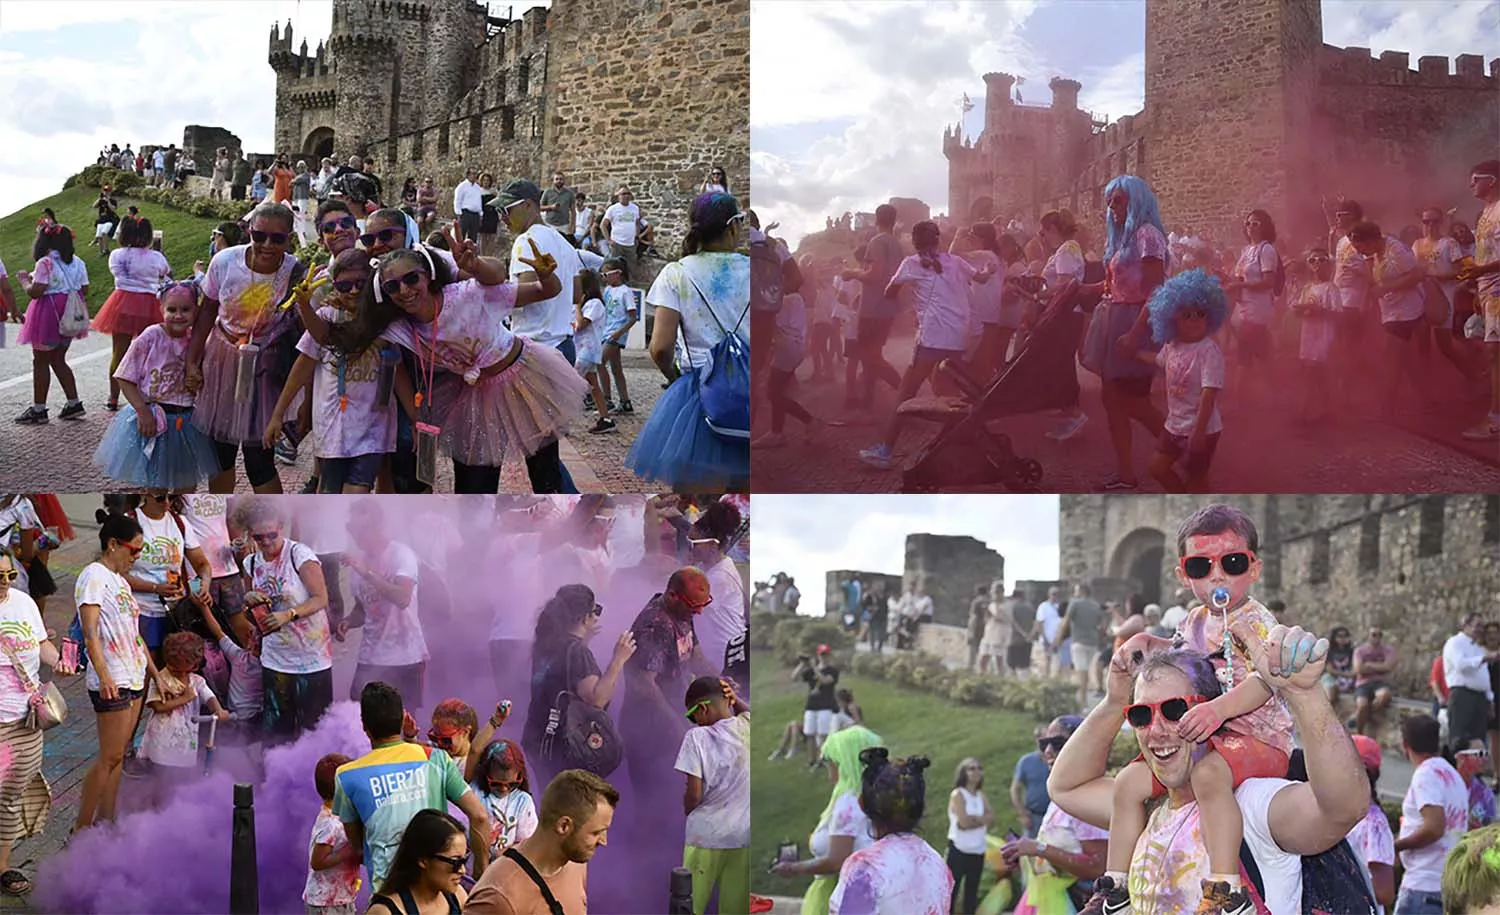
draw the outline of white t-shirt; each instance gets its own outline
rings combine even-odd
[[[1180,605],[1174,605],[1163,612],[1162,622],[1162,626],[1169,631],[1177,631],[1183,622],[1187,619],[1189,612],[1187,608]]]
[[[1422,272],[1423,267],[1411,250],[1394,237],[1387,235],[1385,252],[1373,261],[1373,276],[1377,284],[1388,284],[1408,275],[1413,271]],[[1424,304],[1419,286],[1412,286],[1400,291],[1379,296],[1379,306],[1382,323],[1403,322],[1422,318],[1424,313]]]
[[[921,265],[921,259],[915,255],[907,257],[900,265],[890,284],[911,286],[915,295],[915,308],[919,325],[918,342],[920,346],[947,351],[961,351],[967,348],[973,337],[974,323],[970,305],[970,280],[977,271],[965,259],[944,253],[934,255],[942,268],[941,274]]]
[[[33,684],[40,685],[40,643],[48,638],[38,606],[27,593],[18,589],[11,582],[6,599],[0,602],[0,637],[10,652],[14,653]],[[9,724],[24,719],[29,709],[29,693],[16,671],[9,654],[0,652],[0,722]]]
[[[633,202],[627,205],[612,203],[606,210],[603,218],[610,221],[609,239],[613,244],[625,247],[632,247],[636,244],[637,222],[640,218],[639,206]]]
[[[504,795],[490,793],[482,780],[476,780],[471,783],[471,788],[482,803],[489,817],[491,828],[490,850],[491,860],[496,860],[509,848],[516,846],[536,832],[539,824],[539,818],[534,800],[528,792],[516,788]]]
[[[1265,278],[1274,277],[1280,258],[1271,243],[1248,244],[1242,249],[1234,270],[1235,277],[1248,282],[1258,282]],[[1240,321],[1260,325],[1268,325],[1274,317],[1274,285],[1254,290],[1243,288],[1237,292],[1236,318]]]
[[[89,284],[87,268],[83,258],[75,255],[71,263],[64,263],[58,253],[53,251],[36,263],[32,275],[32,283],[46,283],[45,295],[64,294],[80,290]]]
[[[1326,362],[1330,358],[1335,331],[1334,316],[1342,307],[1338,291],[1332,282],[1312,283],[1301,290],[1299,302],[1306,309],[1301,314],[1301,328],[1299,346],[1299,359],[1311,362]]]
[[[1063,282],[1070,278],[1082,282],[1086,269],[1086,261],[1081,247],[1076,240],[1068,240],[1063,242],[1049,258],[1042,272],[1042,276],[1048,288],[1057,288]]]
[[[776,313],[777,338],[772,357],[772,367],[778,371],[789,372],[795,371],[805,357],[806,323],[805,301],[800,293],[786,293],[783,298],[782,308]]]
[[[618,286],[605,286],[603,290],[603,299],[606,315],[604,321],[603,332],[608,335],[613,335],[624,328],[629,322],[632,315],[639,315],[635,295],[635,290],[622,284]]]
[[[857,793],[842,794],[836,801],[828,819],[818,825],[809,842],[809,852],[816,857],[826,857],[829,853],[829,840],[831,836],[845,837],[853,840],[853,852],[869,847],[875,842],[869,818],[860,806]]]
[[[313,380],[314,425],[318,432],[317,458],[350,458],[368,454],[382,454],[395,452],[397,431],[396,418],[397,400],[393,395],[385,407],[379,406],[377,399],[382,357],[379,347],[370,347],[356,359],[342,356],[331,348],[319,345],[306,331],[297,344],[297,351],[318,363]],[[338,313],[333,307],[318,308],[319,316],[331,322],[336,320]],[[343,391],[341,396],[339,382],[342,365]]]
[[[553,256],[557,264],[555,273],[562,286],[556,296],[520,307],[511,316],[511,329],[517,335],[539,344],[556,347],[571,335],[574,309],[574,282],[583,268],[577,250],[554,228],[540,222],[529,228],[517,238],[512,247],[509,276],[513,282],[523,273],[532,271],[531,267],[521,262],[521,258],[532,259],[530,240],[535,242],[539,252]],[[511,307],[514,308],[514,290],[511,286]]]
[[[1193,343],[1169,342],[1157,353],[1156,362],[1165,369],[1168,413],[1164,423],[1166,431],[1175,436],[1191,436],[1196,421],[1202,392],[1205,388],[1224,389],[1224,357],[1216,342],[1210,336]],[[1222,430],[1222,419],[1216,401],[1206,429],[1208,435]]]
[[[1334,282],[1340,293],[1342,308],[1347,311],[1356,311],[1364,309],[1365,297],[1371,285],[1371,265],[1355,248],[1346,235],[1337,241],[1334,258],[1335,262],[1335,273]]]
[[[705,656],[712,665],[722,664],[729,642],[746,631],[745,598],[742,579],[733,562],[726,556],[706,570],[713,599],[696,620],[694,626]]]
[[[941,913],[949,910],[954,880],[943,858],[925,840],[913,833],[902,833],[884,837],[867,848],[855,852],[843,863],[838,882],[829,901],[829,915],[847,912],[851,915],[915,915],[919,913]]]
[[[687,845],[708,849],[734,849],[748,847],[750,836],[750,814],[749,715],[740,715],[719,721],[710,726],[693,726],[684,736],[675,767],[679,772],[700,778],[704,784],[701,803],[687,815],[685,841]]]
[[[222,249],[210,262],[202,288],[205,297],[219,302],[218,325],[232,337],[239,338],[255,333],[257,337],[271,327],[291,327],[289,322],[275,320],[274,308],[288,293],[293,270],[298,262],[288,253],[275,274],[255,274],[246,263],[249,244]]]
[[[966,260],[977,269],[988,266],[995,271],[990,279],[981,284],[969,284],[970,305],[975,320],[981,324],[1000,324],[1000,312],[1004,281],[1006,276],[1005,264],[993,253],[987,250],[980,250],[964,255]]]
[[[366,613],[358,660],[359,664],[391,667],[413,665],[426,661],[429,657],[419,615],[419,564],[416,554],[404,544],[391,540],[381,555],[362,558],[376,574],[387,581],[405,577],[414,583],[411,599],[405,608],[401,608],[375,590],[364,576],[350,571],[352,590]]]
[[[143,689],[147,664],[147,650],[138,628],[139,609],[127,580],[98,562],[86,566],[75,582],[75,605],[91,604],[99,607],[99,635],[105,657],[105,665],[114,684],[121,689]],[[86,690],[97,691],[101,688],[98,667],[90,662],[85,673]]]
[[[192,700],[164,714],[154,712],[147,718],[142,746],[144,757],[157,765],[173,767],[191,767],[196,766],[200,725],[192,720],[215,697],[203,677],[193,672],[188,678],[188,688],[195,694]],[[154,680],[148,684],[147,703],[164,699]]]
[[[1396,856],[1394,840],[1386,814],[1378,804],[1372,802],[1366,816],[1351,829],[1346,838],[1353,852],[1367,864],[1380,863],[1394,868]],[[1384,915],[1384,906],[1379,906],[1379,915]]]
[[[134,517],[141,526],[143,537],[143,550],[135,558],[130,571],[131,576],[159,585],[166,584],[173,576],[180,576],[186,549],[198,548],[199,544],[192,530],[184,525],[180,528],[170,511],[159,520],[154,520],[138,508]],[[157,618],[166,616],[166,607],[162,595],[146,592],[138,592],[136,599],[141,615]],[[187,582],[179,582],[185,591]]]
[[[709,363],[711,349],[729,332],[734,332],[748,345],[750,341],[750,328],[748,319],[750,264],[748,256],[730,252],[700,252],[664,266],[645,297],[649,306],[678,312],[681,330],[686,343],[688,360],[694,369],[700,369]]]
[[[1462,777],[1452,765],[1440,757],[1433,757],[1423,761],[1413,772],[1402,806],[1400,836],[1405,837],[1416,832],[1423,825],[1422,808],[1434,805],[1444,809],[1445,831],[1438,840],[1424,847],[1399,852],[1404,872],[1400,888],[1435,893],[1440,891],[1442,874],[1447,854],[1457,843],[1468,827],[1468,793]]]
[[[332,636],[327,613],[321,610],[291,622],[271,634],[262,636],[261,662],[264,668],[278,672],[301,675],[330,669],[332,665]],[[304,543],[285,538],[277,560],[268,561],[257,552],[245,558],[245,566],[251,588],[265,593],[272,601],[271,610],[275,612],[289,611],[306,601],[310,595],[299,574],[305,563],[318,563],[317,555]]]
[[[316,871],[309,867],[302,899],[307,906],[333,907],[353,904],[358,893],[360,867],[358,863],[347,863]],[[328,845],[336,854],[349,845],[343,822],[327,807],[319,809],[309,841],[308,858],[310,862],[315,845]]]
[[[597,365],[602,359],[602,328],[601,323],[606,317],[605,305],[601,299],[591,298],[581,305],[582,316],[590,322],[582,331],[575,330],[574,335],[577,362]]]
[[[1453,302],[1459,284],[1452,277],[1463,254],[1457,242],[1450,237],[1444,236],[1433,242],[1424,237],[1413,244],[1413,253],[1423,262],[1426,273],[1437,280],[1449,302]]]
[[[240,574],[231,548],[227,522],[228,495],[194,494],[183,496],[185,509],[181,516],[187,528],[204,551],[215,578]]]
[[[1036,620],[1042,624],[1042,636],[1049,643],[1055,642],[1061,623],[1061,616],[1057,604],[1049,600],[1043,602],[1038,606]]]
[[[591,226],[594,212],[593,207],[587,206],[582,209],[575,211],[574,230],[575,236],[582,241],[587,235]]]
[[[156,294],[163,280],[170,276],[170,267],[163,254],[150,247],[120,247],[109,254],[109,269],[114,278],[116,289],[131,292]]]
[[[514,345],[515,335],[503,324],[514,305],[515,286],[509,283],[486,287],[473,279],[447,285],[443,290],[443,306],[434,323],[423,323],[411,318],[399,319],[388,326],[381,336],[418,355],[423,363],[434,359],[438,367],[461,375],[473,368],[481,370],[504,360]],[[428,366],[418,369],[423,372],[430,370]]]

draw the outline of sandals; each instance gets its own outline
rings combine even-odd
[[[10,896],[21,897],[30,893],[33,888],[31,881],[19,870],[12,869],[0,874],[0,892]]]

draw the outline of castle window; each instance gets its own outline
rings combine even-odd
[[[1136,174],[1144,178],[1147,174],[1146,163],[1146,141],[1144,138],[1138,141],[1137,152],[1137,170]]]
[[[1329,580],[1331,546],[1329,533],[1325,531],[1315,534],[1312,543],[1312,553],[1309,565],[1309,582],[1315,584],[1325,583]]]
[[[469,131],[468,146],[472,148],[482,145],[482,117],[476,114],[469,119]]]
[[[515,139],[515,115],[513,107],[507,105],[502,107],[501,113],[502,117],[501,139],[507,141]]]
[[[386,156],[388,167],[394,167],[397,161],[398,155],[398,145],[396,139],[392,139],[387,142]]]
[[[1381,547],[1381,518],[1379,514],[1370,514],[1365,517],[1362,522],[1359,556],[1360,572],[1365,573],[1370,573],[1378,571],[1380,565]]]
[[[1483,542],[1487,544],[1500,543],[1500,495],[1487,495],[1485,499],[1485,509],[1483,529]]]
[[[415,162],[423,160],[423,135],[420,131],[413,135],[412,146],[411,160]]]
[[[450,151],[450,122],[445,122],[440,126],[438,140],[438,156],[448,155]]]
[[[526,96],[529,91],[529,61],[523,60],[518,62],[517,67],[517,93],[521,96]]]
[[[1418,557],[1429,557],[1441,554],[1443,547],[1445,498],[1441,496],[1432,496],[1423,500],[1421,505],[1418,547]]]

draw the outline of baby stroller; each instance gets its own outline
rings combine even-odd
[[[942,424],[941,431],[903,474],[902,492],[950,491],[975,486],[1002,486],[1011,491],[1038,492],[1045,472],[1040,462],[1017,454],[1008,435],[989,432],[985,424],[999,418],[1065,407],[1076,402],[1078,394],[1076,355],[1086,316],[1074,310],[1079,303],[1090,309],[1098,300],[1081,301],[1078,281],[1070,280],[1051,297],[1015,357],[988,384],[976,378],[952,359],[942,362],[937,370],[963,392],[961,397],[916,398],[899,406],[899,415]]]

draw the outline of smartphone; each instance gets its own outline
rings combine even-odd
[[[1019,841],[1020,837],[1013,829],[1007,831],[1006,836],[1007,842],[1014,842]]]
[[[249,608],[256,627],[260,632],[265,633],[268,618],[273,608],[268,604],[260,603]]]
[[[779,844],[777,850],[776,863],[795,863],[799,858],[799,845],[795,842],[785,842]]]
[[[193,594],[198,595],[202,594],[203,588],[202,578],[193,578],[190,583],[190,589]]]

